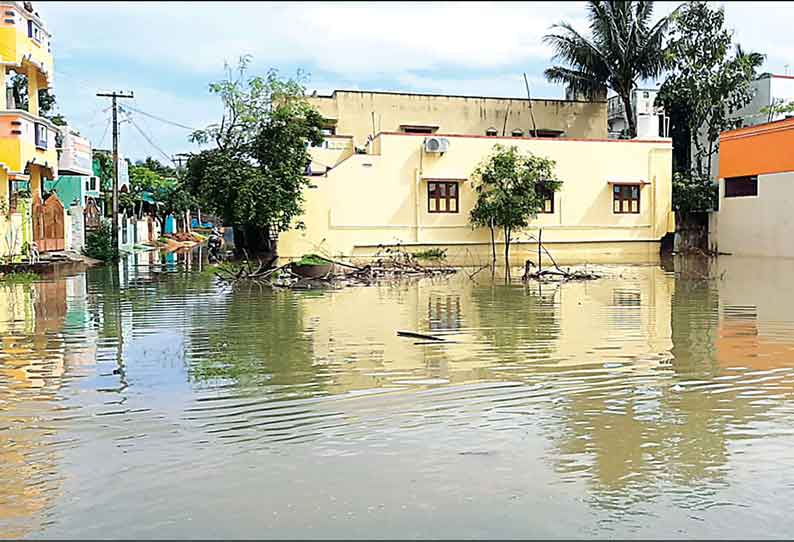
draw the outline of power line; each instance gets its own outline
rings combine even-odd
[[[154,119],[164,123],[185,129],[193,131],[197,131],[197,129],[177,122],[168,120],[163,118],[143,111],[139,109],[135,108],[131,106],[126,106],[126,108],[135,112]]]
[[[176,165],[170,156],[151,140],[138,125],[130,115],[129,119],[131,123],[146,141],[163,156],[166,160],[170,162],[174,165]]]
[[[104,142],[108,129],[109,128],[112,121],[111,119],[108,119],[104,130],[103,133],[102,137],[98,146],[98,148],[101,148]]]

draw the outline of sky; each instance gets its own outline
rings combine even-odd
[[[533,98],[563,98],[564,88],[545,82],[542,71],[552,63],[550,49],[541,42],[551,25],[565,20],[584,32],[586,11],[582,2],[475,3],[277,2],[33,2],[51,34],[55,66],[54,91],[61,111],[72,126],[89,138],[96,149],[111,147],[109,99],[96,97],[97,91],[132,90],[135,99],[119,101],[151,116],[132,111],[120,127],[120,151],[134,161],[150,155],[163,161],[177,153],[199,151],[199,147],[187,140],[191,128],[201,128],[221,118],[220,98],[209,93],[208,84],[224,77],[224,63],[234,64],[241,55],[252,55],[251,74],[264,74],[270,67],[289,77],[299,69],[310,74],[306,89],[324,94],[336,89],[386,90],[449,94],[527,97],[522,74],[527,73]],[[794,18],[794,2],[713,2],[725,8],[727,25],[744,48],[768,55],[762,71],[794,74],[794,38],[789,25]],[[656,2],[656,16],[671,12],[679,2]]]

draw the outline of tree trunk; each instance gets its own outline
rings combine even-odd
[[[235,250],[238,256],[242,256],[246,252],[250,255],[271,255],[276,253],[276,244],[270,240],[270,235],[269,228],[253,225],[236,225],[233,227]]]
[[[622,93],[621,97],[624,105],[624,110],[629,127],[629,135],[631,139],[636,138],[637,136],[637,131],[636,120],[634,116],[633,107],[631,103],[631,89],[629,92],[624,95]]]
[[[510,229],[506,227],[504,229],[505,236],[504,240],[505,246],[505,263],[506,277],[510,275],[509,255],[510,243]]]
[[[493,221],[491,221],[491,225],[489,227],[491,235],[492,251],[492,264],[495,265],[496,261],[495,239],[495,233],[494,228]]]

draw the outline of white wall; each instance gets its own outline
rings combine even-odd
[[[720,180],[720,209],[712,223],[716,226],[716,236],[717,247],[720,251],[742,256],[761,256],[794,257],[794,179],[794,172],[760,175],[758,179],[758,196],[724,198],[724,180]]]
[[[70,231],[67,233],[68,241],[66,245],[66,249],[81,252],[85,244],[84,221],[83,207],[79,205],[73,205],[68,208],[68,211],[71,223]]]

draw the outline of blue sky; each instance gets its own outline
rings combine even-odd
[[[55,60],[55,91],[60,108],[72,125],[90,138],[95,147],[110,147],[108,100],[95,97],[97,90],[133,90],[136,98],[128,103],[139,110],[191,127],[201,127],[220,118],[220,102],[207,91],[208,82],[222,78],[224,61],[234,63],[241,54],[253,54],[252,73],[264,73],[270,66],[289,76],[299,68],[311,74],[308,89],[325,93],[337,88],[524,97],[523,71],[529,76],[533,97],[561,98],[564,90],[543,80],[542,72],[550,63],[550,52],[540,41],[551,25],[564,19],[585,30],[583,2],[490,3],[386,3],[82,2],[34,2],[52,34]],[[746,48],[768,54],[764,70],[783,74],[794,55],[794,41],[789,26],[794,17],[794,4],[769,2],[716,2],[725,6],[727,25],[736,31],[735,39]],[[162,160],[161,149],[166,155],[197,150],[187,139],[188,131],[133,112],[132,121],[121,124],[121,152],[135,160],[150,155]],[[669,13],[678,2],[656,2],[658,15]],[[149,143],[137,130],[142,130],[154,144]],[[788,72],[794,75],[794,61]]]

